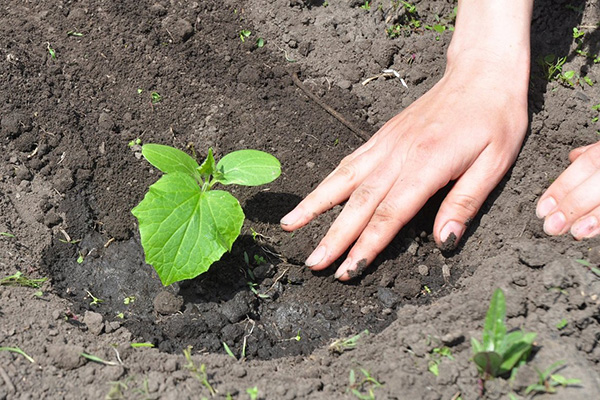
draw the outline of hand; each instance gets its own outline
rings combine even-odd
[[[348,200],[343,210],[320,243],[306,261],[306,265],[314,270],[324,269],[337,259],[355,242],[347,258],[337,270],[335,277],[343,281],[359,275],[391,241],[398,232],[422,207],[431,196],[451,181],[457,181],[440,207],[435,221],[433,234],[437,245],[446,248],[453,248],[462,236],[469,221],[475,216],[485,199],[512,165],[522,143],[527,125],[527,67],[525,78],[508,84],[505,73],[498,66],[503,63],[487,54],[482,59],[467,61],[461,59],[461,65],[449,65],[443,78],[429,91],[405,110],[385,124],[370,140],[344,159],[330,175],[292,211],[280,221],[284,230],[292,231],[305,225],[316,216],[336,205]]]
[[[569,158],[572,163],[552,184],[542,196],[537,204],[536,213],[539,218],[544,218],[544,231],[550,235],[560,235],[570,231],[574,238],[578,240],[595,236],[600,233],[600,142],[575,149],[569,154]]]

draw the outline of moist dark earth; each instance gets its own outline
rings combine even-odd
[[[557,389],[559,398],[590,399],[600,393],[600,278],[576,259],[600,265],[600,238],[577,242],[568,237],[550,238],[544,234],[534,211],[538,197],[568,164],[569,150],[599,140],[600,64],[594,61],[600,52],[600,9],[597,1],[537,1],[534,9],[528,136],[516,164],[487,201],[457,250],[437,250],[430,231],[445,190],[435,196],[367,270],[349,284],[333,279],[334,268],[315,274],[302,265],[341,210],[338,206],[295,234],[282,232],[278,222],[346,156],[387,121],[432,87],[442,75],[454,20],[454,1],[416,1],[416,15],[400,3],[280,1],[124,1],[5,2],[0,8],[2,47],[1,80],[0,279],[20,271],[27,276],[50,278],[40,289],[0,285],[0,347],[18,347],[31,356],[35,363],[14,352],[0,350],[0,399],[201,398],[217,397],[252,398],[246,389],[256,388],[261,399],[356,398],[351,389],[383,399],[527,398],[525,387],[537,381],[537,372],[561,360],[560,375],[581,380],[580,384]],[[141,157],[139,143],[167,143],[203,160],[210,146],[218,157],[236,149],[253,148],[273,153],[282,162],[282,176],[271,184],[256,188],[232,187],[248,218],[232,250],[200,277],[164,288],[145,258],[131,211],[160,173]],[[538,333],[532,358],[511,381],[501,378],[482,384],[471,358],[470,337],[479,338],[490,296],[498,286],[506,292],[508,326]],[[566,58],[563,69],[582,77],[572,84],[546,79],[540,61],[550,54]],[[351,386],[350,370],[360,377],[365,370],[382,385]],[[331,342],[361,334],[354,349],[331,351]],[[394,76],[364,81],[391,67],[406,84]],[[449,347],[453,358],[436,358],[435,348]],[[318,102],[335,109],[353,130],[331,115]],[[103,358],[109,365],[81,358],[81,352]],[[573,27],[587,32],[582,38],[573,38]],[[431,363],[438,363],[439,375],[430,372]],[[146,343],[155,346],[132,348],[130,343]],[[182,352],[190,348],[193,367]],[[445,25],[443,33],[425,26]],[[416,17],[422,26],[409,25]]]

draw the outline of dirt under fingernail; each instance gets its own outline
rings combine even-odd
[[[348,275],[351,279],[353,279],[357,277],[362,276],[364,272],[367,267],[367,260],[364,258],[357,262],[356,267],[355,269],[347,271]]]

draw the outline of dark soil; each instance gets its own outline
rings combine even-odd
[[[18,272],[51,278],[39,297],[31,289],[0,286],[0,346],[18,346],[37,359],[34,365],[14,353],[0,352],[0,398],[197,398],[210,392],[189,370],[181,351],[192,345],[195,363],[207,365],[208,379],[222,397],[246,398],[246,388],[259,387],[261,399],[342,398],[347,395],[349,370],[364,368],[384,384],[374,390],[378,398],[478,398],[478,376],[470,359],[469,337],[478,337],[491,292],[499,286],[507,293],[509,326],[538,332],[538,352],[512,383],[501,379],[488,384],[486,397],[499,398],[512,391],[520,395],[536,378],[534,367],[544,369],[557,360],[565,361],[563,376],[582,379],[580,387],[559,388],[561,397],[590,399],[600,390],[600,279],[574,259],[595,258],[600,239],[577,243],[566,237],[546,238],[534,213],[536,198],[565,167],[570,148],[597,141],[599,88],[582,83],[572,87],[544,80],[537,60],[550,53],[567,57],[566,67],[599,83],[600,66],[577,52],[572,27],[588,27],[579,48],[591,54],[600,53],[599,2],[537,1],[534,19],[529,133],[516,165],[486,203],[457,251],[435,249],[431,234],[433,218],[444,193],[437,194],[365,273],[347,285],[333,279],[334,268],[313,274],[302,265],[341,209],[335,208],[295,234],[284,233],[277,222],[363,140],[306,95],[291,78],[296,72],[305,87],[361,131],[370,134],[434,85],[442,75],[450,33],[406,28],[394,39],[385,30],[408,19],[405,9],[374,1],[368,11],[355,1],[332,4],[298,1],[109,2],[86,0],[28,4],[12,0],[0,7],[3,62],[0,66],[1,141],[0,230],[16,237],[0,236],[0,278]],[[218,156],[246,147],[272,152],[282,162],[283,176],[265,187],[232,189],[248,218],[232,250],[200,277],[164,288],[144,258],[134,217],[129,213],[160,174],[142,158],[136,141],[160,143],[184,149],[201,160],[211,146]],[[453,1],[415,1],[423,24],[452,24]],[[368,330],[356,349],[336,356],[327,350],[331,341]],[[428,371],[434,347],[450,346],[454,359],[442,359],[438,377]],[[387,68],[394,68],[407,83],[408,90],[396,79],[378,78],[363,86],[361,82]],[[81,351],[118,363],[114,367],[84,361]],[[158,349],[131,349],[131,342],[150,342]],[[243,28],[253,33],[243,42],[238,35]],[[563,329],[555,327],[563,317],[569,322]],[[224,342],[238,359],[226,356]],[[259,36],[266,40],[264,48],[256,46]],[[160,101],[152,102],[152,92],[160,94]]]

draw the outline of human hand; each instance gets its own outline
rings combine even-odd
[[[320,243],[306,261],[306,265],[314,270],[324,269],[339,257],[355,242],[346,259],[337,270],[335,277],[343,281],[359,275],[391,241],[398,232],[422,207],[431,196],[451,181],[457,181],[439,208],[433,232],[436,243],[443,248],[453,248],[462,236],[468,223],[476,214],[486,198],[511,166],[520,148],[527,125],[527,78],[507,87],[504,73],[496,67],[487,69],[486,59],[448,67],[445,75],[431,90],[386,124],[367,142],[341,161],[338,167],[292,211],[281,220],[282,228],[291,232],[301,227],[318,215],[336,205],[348,200],[343,210]]]
[[[600,233],[600,142],[572,150],[568,157],[572,164],[558,177],[541,197],[536,208],[536,213],[539,218],[544,218],[544,231],[550,235],[560,235],[570,231],[574,238],[578,240],[595,236]]]

